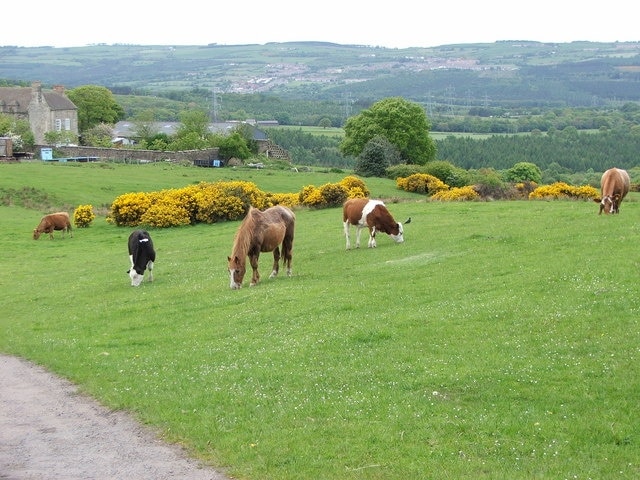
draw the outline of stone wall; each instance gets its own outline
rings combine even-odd
[[[193,163],[194,160],[211,160],[218,159],[219,148],[214,148],[174,152],[165,152],[153,150],[148,150],[117,148],[110,148],[79,146],[62,146],[60,147],[54,147],[54,160],[57,158],[96,157],[100,160],[128,163],[170,161],[174,162],[185,161]],[[40,145],[36,147],[36,152],[40,153],[40,148],[52,148],[49,146]]]

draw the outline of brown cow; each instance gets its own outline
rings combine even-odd
[[[38,226],[33,230],[33,239],[37,240],[42,233],[48,233],[50,236],[50,240],[54,238],[53,232],[56,230],[61,230],[63,238],[66,231],[69,232],[71,237],[73,237],[72,229],[69,214],[66,212],[57,212],[43,216]]]
[[[387,209],[382,201],[363,198],[354,198],[346,201],[343,206],[343,218],[344,232],[346,239],[346,250],[350,249],[350,240],[349,231],[350,225],[356,226],[356,248],[359,248],[361,229],[367,227],[369,230],[370,236],[368,244],[368,248],[375,248],[376,244],[375,235],[377,230],[390,235],[395,242],[400,243],[404,241],[402,224],[395,221]],[[411,219],[409,218],[405,223],[409,223]]]
[[[604,211],[605,214],[614,213],[619,213],[619,206],[629,191],[630,187],[630,178],[626,170],[616,168],[612,168],[604,172],[601,179],[601,198],[594,199],[595,202],[600,204],[599,215]]]

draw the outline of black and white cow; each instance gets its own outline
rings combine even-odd
[[[131,279],[131,285],[136,287],[140,285],[144,277],[145,270],[149,270],[148,281],[153,281],[153,266],[155,261],[156,255],[151,238],[148,232],[143,230],[136,230],[129,235],[128,244],[128,250],[131,263],[131,267],[127,272]]]

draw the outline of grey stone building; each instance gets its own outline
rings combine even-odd
[[[65,94],[64,87],[59,85],[53,87],[53,90],[43,90],[40,82],[33,82],[31,87],[0,87],[0,113],[28,120],[37,145],[45,145],[45,133],[52,131],[68,131],[78,137],[78,121],[77,108]]]

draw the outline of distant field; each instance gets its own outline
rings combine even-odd
[[[277,128],[302,130],[304,132],[316,135],[323,135],[340,138],[344,137],[344,129],[335,127],[327,128],[312,126],[278,126]],[[435,140],[442,140],[449,136],[460,136],[469,137],[481,140],[497,134],[483,134],[459,132],[435,132],[431,131],[428,135]],[[524,134],[528,135],[531,133],[526,133]]]
[[[133,289],[129,284],[126,239],[131,229],[108,225],[100,215],[88,229],[76,229],[73,238],[34,241],[30,234],[41,214],[40,209],[5,203],[0,209],[2,227],[0,351],[32,360],[69,379],[110,408],[126,410],[159,431],[166,440],[184,445],[193,456],[227,470],[232,477],[250,480],[565,479],[634,479],[640,477],[640,418],[637,413],[640,352],[639,238],[640,194],[632,192],[616,216],[599,216],[593,201],[431,202],[416,194],[388,206],[398,221],[412,216],[403,245],[378,234],[378,248],[346,251],[340,209],[298,209],[292,276],[268,280],[269,254],[260,257],[262,284],[230,291],[226,262],[239,222],[151,230],[158,253],[154,281]],[[289,172],[202,169],[172,166],[37,165],[0,165],[0,190],[19,188],[36,203],[45,195],[64,205],[105,204],[119,193],[170,188],[220,176],[250,179],[264,190],[297,191],[304,182],[320,184],[340,177],[316,172],[301,178]],[[394,181],[380,180],[369,186],[377,195],[394,195]]]

